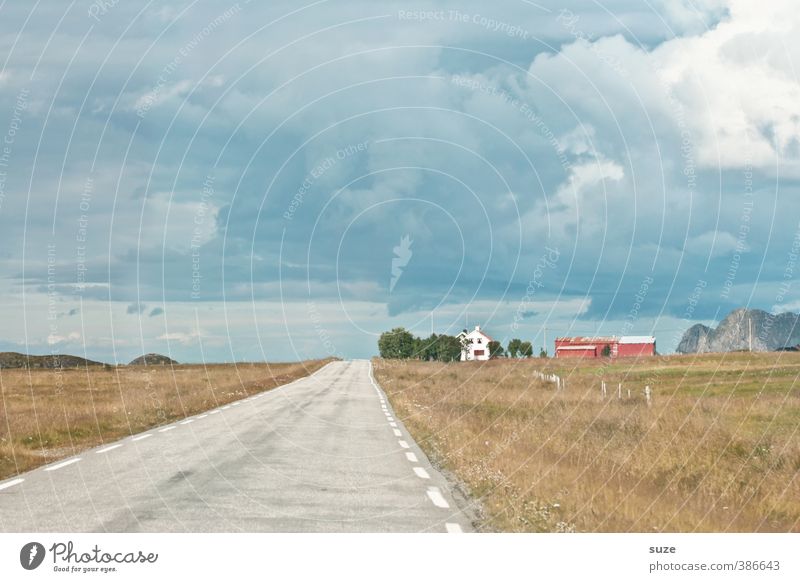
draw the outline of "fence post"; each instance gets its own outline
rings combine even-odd
[[[631,398],[631,391],[629,388],[627,391],[627,397],[630,398]]]
[[[651,389],[649,385],[645,387],[645,394],[647,405],[650,406],[651,404]]]
[[[618,383],[618,399],[621,399],[622,394],[621,389],[621,383]]]

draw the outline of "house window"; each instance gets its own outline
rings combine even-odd
[[[481,338],[478,338],[477,340],[477,344],[481,344],[482,342]]]
[[[476,350],[478,349],[474,350],[474,356],[483,356],[485,352],[481,349],[482,350]]]

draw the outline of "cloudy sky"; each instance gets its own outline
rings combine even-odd
[[[630,0],[539,2],[395,2],[383,1],[251,2],[45,1],[0,3],[0,262],[0,349],[41,353],[62,352],[122,363],[144,352],[164,352],[182,361],[289,360],[318,356],[366,357],[376,353],[376,334],[399,325],[420,334],[451,332],[480,323],[498,339],[521,337],[540,345],[564,334],[655,334],[660,352],[672,352],[683,330],[694,322],[713,323],[738,306],[776,311],[799,310],[800,187],[800,14],[792,0]]]

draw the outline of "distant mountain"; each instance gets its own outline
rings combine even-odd
[[[178,362],[166,356],[154,353],[148,353],[132,360],[128,365],[134,366],[141,365],[149,366],[160,365],[178,365]]]
[[[74,356],[60,354],[39,356],[23,354],[15,352],[0,352],[0,368],[20,368],[43,369],[78,368],[88,366],[106,366],[106,364]]]
[[[733,311],[714,329],[701,324],[694,325],[686,331],[676,349],[680,353],[724,352],[750,349],[751,341],[753,351],[773,351],[800,344],[800,315],[788,312],[774,315],[759,309],[747,309],[741,308]]]

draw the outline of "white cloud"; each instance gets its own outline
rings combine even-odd
[[[687,251],[693,254],[700,256],[716,258],[728,255],[738,249],[739,252],[745,252],[749,251],[749,246],[744,240],[740,242],[733,234],[723,231],[709,231],[699,235],[688,239],[685,246]]]
[[[46,341],[51,346],[70,342],[74,342],[80,340],[81,334],[77,332],[72,332],[65,336],[54,333],[49,334]]]
[[[793,64],[800,56],[800,14],[793,0],[755,3],[750,0],[728,0],[728,15],[715,27],[690,36],[673,38],[648,51],[620,37],[604,38],[592,43],[581,40],[564,47],[559,55],[541,55],[534,60],[530,70],[532,75],[546,83],[580,113],[590,116],[610,129],[620,129],[627,134],[647,133],[647,123],[653,123],[662,140],[668,130],[679,134],[685,129],[693,142],[693,153],[700,165],[707,168],[754,168],[773,172],[778,165],[796,175],[800,174],[800,87]],[[720,2],[708,1],[699,6],[714,12],[721,10]],[[667,3],[676,14],[688,8],[683,2]],[[618,63],[624,75],[607,65],[612,61]]]

